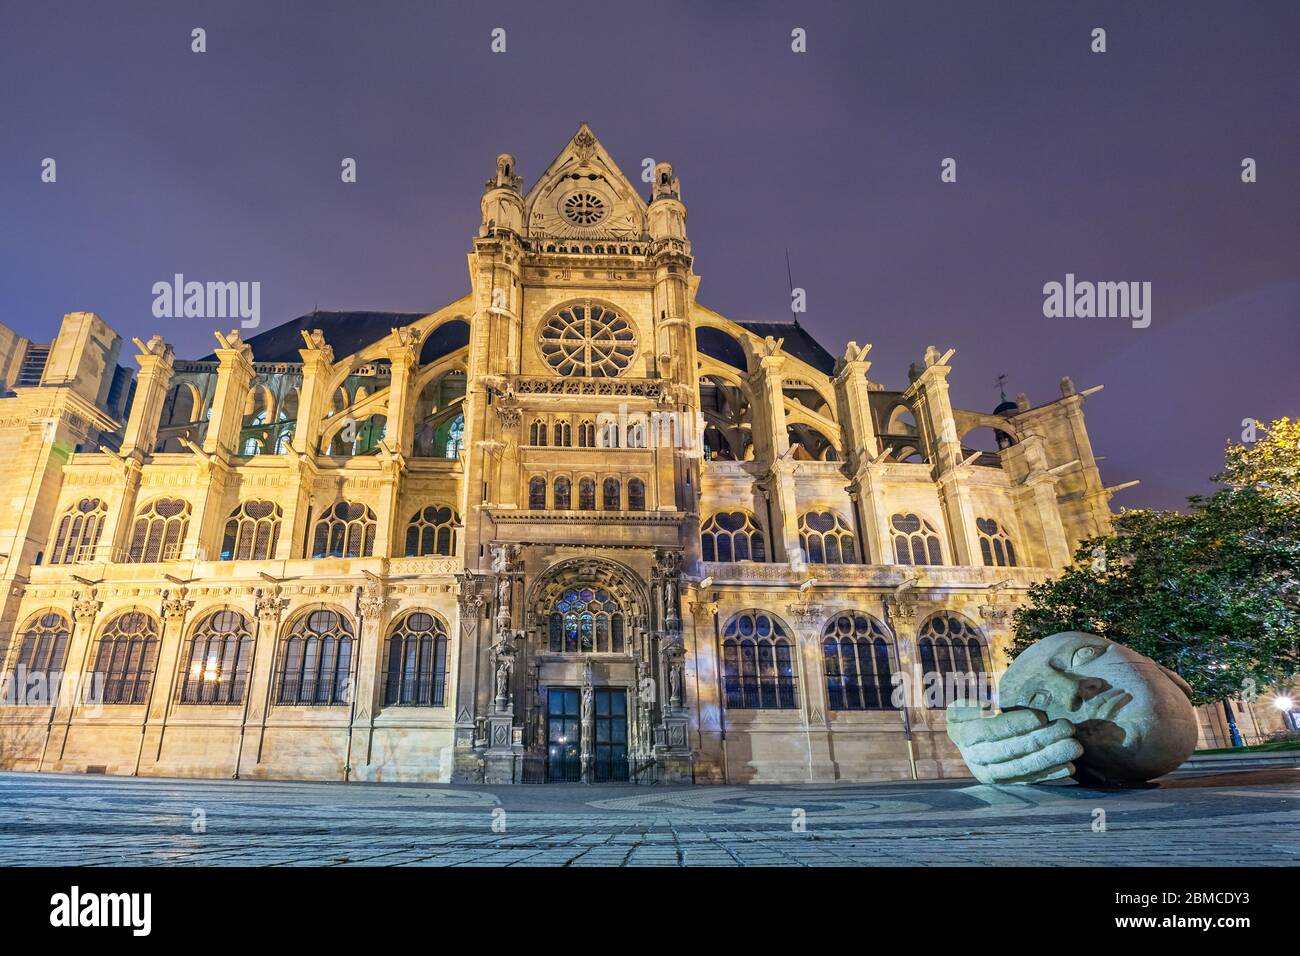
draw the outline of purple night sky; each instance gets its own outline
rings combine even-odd
[[[1300,336],[1300,4],[1280,3],[868,3],[364,2],[0,2],[0,323],[47,340],[65,311],[94,310],[126,336],[163,333],[184,358],[209,354],[219,320],[153,318],[151,285],[181,271],[188,279],[261,281],[262,330],[316,308],[432,311],[469,291],[465,257],[478,225],[478,201],[497,152],[512,151],[529,186],[584,119],[634,181],[644,156],[672,162],[682,182],[703,303],[738,321],[789,319],[785,248],[809,303],[801,322],[836,355],[848,339],[874,343],[872,377],[898,389],[926,346],[957,347],[951,383],[956,404],[992,410],[998,373],[1037,404],[1057,397],[1060,376],[1107,389],[1087,403],[1089,427],[1107,484],[1142,479],[1113,503],[1173,507],[1204,489],[1244,418],[1297,416],[1295,362]],[[1144,331],[1121,319],[1045,319],[1042,286],[1070,271],[1081,279],[1151,281],[1154,318]],[[358,183],[340,183],[341,158],[357,158]],[[1109,52],[1090,53],[1090,30],[1106,27]],[[958,183],[940,183],[940,160],[957,158]],[[507,29],[507,54],[489,52],[492,28]],[[42,158],[57,159],[58,183],[40,183]],[[207,29],[208,53],[190,52],[190,30]],[[1257,159],[1259,182],[1241,183],[1240,161]],[[790,52],[792,28],[807,30],[808,53]]]

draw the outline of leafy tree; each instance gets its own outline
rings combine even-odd
[[[1029,588],[1029,604],[1016,612],[1013,656],[1044,635],[1070,629],[1091,631],[1128,646],[1178,672],[1191,686],[1198,705],[1252,694],[1271,686],[1289,684],[1300,671],[1300,423],[1285,418],[1257,428],[1263,434],[1252,445],[1228,445],[1225,470],[1214,478],[1224,486],[1208,497],[1192,496],[1186,513],[1144,509],[1124,510],[1113,519],[1111,534],[1083,541],[1072,564],[1055,579]]]

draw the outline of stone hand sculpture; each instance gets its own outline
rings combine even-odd
[[[1093,634],[1075,631],[1055,634],[1039,641],[1015,659],[1000,681],[997,695],[1004,713],[984,717],[978,705],[956,702],[948,707],[948,733],[977,779],[984,783],[1034,783],[1071,776],[1084,783],[1115,786],[1141,784],[1176,769],[1194,751],[1198,734],[1190,687],[1178,675],[1129,648]]]

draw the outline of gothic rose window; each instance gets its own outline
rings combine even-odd
[[[616,377],[628,368],[636,351],[637,338],[633,329],[626,319],[608,307],[588,301],[583,303],[563,307],[545,322],[539,334],[539,346],[543,357],[549,366],[562,375],[593,377]]]
[[[600,197],[590,192],[580,191],[569,195],[563,202],[562,207],[564,216],[573,224],[581,226],[594,226],[603,220],[607,214],[607,208]]]

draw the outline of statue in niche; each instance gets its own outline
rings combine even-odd
[[[956,700],[947,709],[947,730],[976,779],[985,784],[1037,783],[1071,777],[1084,784],[1099,786],[1137,786],[1177,769],[1195,749],[1199,731],[1188,685],[1180,676],[1128,647],[1090,633],[1071,631],[1044,637],[1015,659],[998,684],[998,700],[1003,712],[989,717],[980,705]]]

